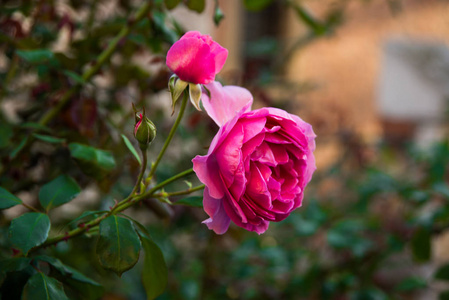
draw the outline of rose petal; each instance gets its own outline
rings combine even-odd
[[[213,230],[216,234],[224,234],[227,230],[230,224],[230,218],[226,213],[223,207],[222,199],[217,199],[210,196],[209,189],[205,187],[203,195],[203,205],[206,212],[210,217],[210,218],[202,222],[207,225],[209,229]]]
[[[251,106],[253,101],[253,97],[249,91],[243,88],[236,86],[227,86],[223,87],[219,82],[215,81],[204,86],[210,91],[210,98],[206,91],[203,91],[202,100],[203,106],[207,113],[214,121],[220,127],[233,118],[240,112],[244,113],[251,110]]]

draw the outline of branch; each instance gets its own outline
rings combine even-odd
[[[109,216],[114,215],[122,211],[144,199],[149,198],[157,191],[167,185],[179,179],[194,173],[193,169],[189,169],[166,180],[150,189],[149,191],[140,195],[131,195],[121,201],[117,203],[106,213],[86,223],[82,226],[80,226],[66,233],[66,234],[47,239],[47,241],[40,245],[30,250],[29,253],[33,252],[41,248],[44,248],[58,243],[62,241],[66,241],[72,238],[80,235],[92,228],[98,225],[102,221]]]
[[[84,82],[88,82],[100,69],[112,55],[118,47],[120,41],[129,34],[134,25],[144,18],[149,12],[152,6],[152,1],[145,1],[143,5],[139,9],[133,18],[130,19],[125,27],[123,27],[116,37],[112,40],[108,46],[98,57],[95,64],[90,68],[84,72],[81,76]],[[72,95],[76,92],[80,85],[75,85],[63,95],[60,101],[39,120],[39,124],[45,125],[55,117],[66,105],[70,100]]]

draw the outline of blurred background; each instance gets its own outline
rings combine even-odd
[[[132,139],[133,121],[131,103],[144,107],[158,129],[158,137],[150,151],[150,157],[156,156],[173,121],[167,84],[170,74],[165,65],[165,52],[186,30],[196,30],[211,36],[229,51],[228,61],[217,79],[226,84],[240,85],[250,90],[255,98],[254,107],[275,106],[296,114],[312,125],[317,136],[316,160],[318,168],[306,191],[303,205],[283,222],[270,224],[269,230],[260,236],[233,226],[224,236],[218,236],[199,223],[207,217],[200,207],[166,206],[151,198],[128,213],[145,225],[162,249],[169,268],[169,285],[162,299],[449,299],[449,143],[448,139],[449,89],[449,2],[444,0],[258,0],[156,1],[148,19],[138,24],[91,80],[85,83],[79,74],[95,63],[98,55],[126,23],[126,19],[143,1],[0,1],[0,27],[1,133],[0,139],[1,169],[0,184],[31,203],[37,203],[38,186],[66,169],[83,187],[83,193],[72,202],[55,210],[52,216],[63,226],[86,210],[104,209],[130,192],[138,172],[138,165],[123,143],[120,133]],[[69,292],[75,299],[145,299],[139,276],[142,264],[124,274],[121,279],[102,270],[91,254],[95,233],[46,250],[95,278],[106,289],[86,294],[73,287]],[[191,107],[166,158],[156,174],[158,181],[191,167],[191,159],[198,154],[204,154],[217,128],[206,116]],[[89,167],[70,153],[67,143],[78,142],[111,152],[115,161],[113,169],[89,160]],[[46,108],[58,102],[63,94],[77,85],[83,86],[71,96],[70,104],[49,122],[50,132],[36,125]],[[0,222],[4,234],[11,219],[24,212],[21,207],[2,211]],[[39,138],[24,147],[21,142],[37,128],[62,141]],[[8,253],[7,241],[2,240],[3,254]]]

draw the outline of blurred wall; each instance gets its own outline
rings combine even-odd
[[[338,28],[335,35],[329,38],[324,38],[316,41],[294,55],[287,71],[288,77],[298,81],[310,81],[316,84],[317,88],[298,100],[308,103],[323,114],[328,114],[328,120],[336,120],[335,114],[340,113],[344,115],[343,125],[354,129],[368,140],[376,139],[381,133],[376,100],[383,55],[383,45],[390,37],[401,37],[409,39],[420,39],[437,41],[449,45],[449,6],[447,1],[425,0],[427,1],[397,1],[403,5],[395,9],[387,5],[387,1],[353,1],[348,4],[344,25]],[[319,14],[330,8],[332,1],[304,1],[312,11]],[[286,35],[287,39],[293,38],[291,33]],[[291,28],[298,28],[297,24]]]

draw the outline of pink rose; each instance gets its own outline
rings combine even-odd
[[[208,35],[202,35],[196,31],[189,31],[181,37],[181,39],[172,45],[167,54],[166,61],[167,66],[182,80],[190,83],[199,84],[207,84],[214,80],[217,73],[222,69],[229,51],[221,46]]]
[[[204,92],[202,99],[205,110],[220,127],[210,146],[206,156],[196,156],[193,160],[194,170],[199,178],[206,186],[204,191],[203,206],[210,218],[202,222],[218,234],[226,233],[231,220],[237,225],[250,231],[254,231],[260,234],[266,231],[270,221],[277,222],[283,220],[295,209],[301,205],[304,194],[304,189],[316,168],[313,152],[315,148],[315,135],[311,126],[298,117],[276,108],[264,108],[251,111],[252,98],[248,101],[249,92],[242,88],[234,87],[223,87],[215,82],[207,86],[211,94],[210,99]]]

